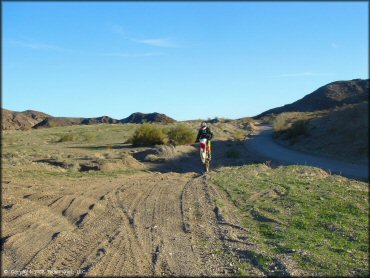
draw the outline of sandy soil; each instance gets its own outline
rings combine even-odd
[[[14,177],[10,174],[3,177],[2,235],[3,273],[8,275],[101,276],[140,276],[163,275],[188,276],[209,276],[231,274],[238,272],[232,261],[243,260],[248,249],[253,248],[249,241],[247,230],[241,227],[238,218],[232,213],[235,209],[226,196],[210,183],[208,175],[202,173],[200,162],[195,152],[178,160],[170,160],[164,163],[146,163],[147,170],[115,177],[44,179]],[[215,164],[227,161],[219,151],[214,154]],[[251,263],[251,273],[257,275],[264,274]],[[218,197],[224,200],[222,210],[217,204]],[[214,144],[221,150],[220,144],[228,144],[226,141]],[[240,151],[244,148],[242,144],[238,144]],[[231,165],[236,160],[230,160]]]

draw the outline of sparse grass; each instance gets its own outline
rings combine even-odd
[[[66,166],[64,170],[78,173],[79,165],[95,161],[103,163],[110,159],[119,159],[129,146],[124,145],[125,141],[132,136],[141,125],[133,124],[116,125],[102,124],[97,125],[88,125],[35,129],[24,131],[16,130],[2,131],[2,138],[3,149],[2,160],[2,167],[15,166],[25,170],[37,164],[47,166],[47,164],[42,164],[36,161],[43,160],[53,160]],[[159,126],[168,131],[176,127],[178,123]],[[186,122],[179,125],[186,126],[186,130],[196,130],[193,125]],[[160,158],[170,159],[170,156],[161,149]],[[54,167],[50,164],[47,168]]]
[[[237,140],[241,141],[245,140],[246,135],[245,131],[239,130],[237,130],[233,135],[234,139]]]
[[[288,140],[289,138],[292,144],[298,137],[303,136],[309,136],[309,121],[314,114],[306,113],[290,112],[282,113],[275,117],[273,121],[273,126],[275,138],[284,134]]]
[[[238,207],[243,217],[243,223],[249,231],[249,238],[254,240],[260,251],[254,256],[266,274],[271,274],[267,266],[269,261],[277,255],[282,254],[289,256],[302,271],[308,275],[331,276],[368,276],[369,272],[368,197],[368,185],[364,182],[360,182],[337,176],[332,176],[317,168],[301,166],[291,166],[274,169],[261,164],[247,166],[221,169],[221,171],[212,174],[211,180],[230,195],[233,203]]]
[[[369,102],[362,102],[364,103],[346,105],[330,110],[317,111],[313,112],[291,112],[283,113],[276,117],[274,124],[275,136],[284,139],[289,139],[286,142],[294,148],[307,151],[337,159],[355,163],[368,163],[368,156],[369,110]]]
[[[96,138],[96,134],[92,133],[87,133],[83,135],[84,137],[84,141],[89,142],[89,143],[95,141]]]
[[[276,136],[280,136],[282,134],[286,132],[296,123],[301,122],[301,123],[297,124],[302,126],[298,127],[297,126],[297,131],[304,125],[310,121],[312,119],[319,118],[328,114],[330,112],[327,110],[322,110],[324,111],[304,112],[286,112],[279,114],[276,116],[271,118],[274,131]]]
[[[76,141],[78,140],[78,136],[75,134],[64,134],[64,136],[63,134],[57,142],[65,142]]]
[[[96,140],[96,134],[92,133],[84,133],[80,132],[78,133],[72,133],[62,134],[57,142],[73,142],[77,141],[84,142],[88,142],[90,143]]]

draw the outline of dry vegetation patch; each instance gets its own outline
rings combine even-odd
[[[281,143],[287,144],[296,149],[308,151],[333,158],[355,163],[368,163],[368,154],[369,148],[368,144],[369,122],[368,124],[369,111],[368,102],[363,103],[347,105],[331,110],[317,112],[303,113],[294,112],[281,114],[276,117],[273,125],[276,137],[279,137]]]

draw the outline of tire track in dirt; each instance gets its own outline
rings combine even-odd
[[[60,217],[68,219],[62,216],[67,216],[67,210],[73,210],[75,214],[79,215],[80,222],[74,220],[70,221],[72,228],[66,231],[65,226],[61,227],[60,231],[53,233],[52,240],[40,253],[39,251],[36,257],[25,267],[28,269],[38,267],[35,269],[55,269],[69,267],[74,268],[83,257],[84,253],[92,252],[90,251],[89,246],[95,247],[90,241],[86,241],[87,237],[83,238],[80,234],[84,233],[78,231],[85,221],[81,218],[83,215],[88,216],[93,207],[89,206],[89,212],[82,213],[81,210],[86,210],[87,204],[91,202],[90,198],[81,199],[81,195],[82,194],[77,193],[69,197],[70,202],[65,200],[64,205],[60,202],[54,208]],[[94,217],[98,224],[105,216],[101,212],[99,217]],[[94,227],[89,230],[92,231],[97,231],[93,234],[100,236],[99,231]],[[80,200],[75,202],[76,198],[79,198]],[[101,211],[101,209],[95,209],[95,211]]]
[[[215,187],[209,184],[207,175],[200,176],[195,173],[141,173],[108,180],[101,179],[91,184],[63,184],[64,191],[58,190],[52,192],[52,186],[28,199],[12,198],[12,206],[3,207],[5,224],[9,228],[5,229],[4,240],[5,267],[22,270],[68,270],[83,276],[149,276],[153,275],[196,276],[210,276],[236,273],[235,269],[229,265],[229,259],[224,253],[234,256],[228,248],[225,233],[240,235],[237,244],[246,248],[246,233],[235,219],[227,221],[215,204],[215,198],[222,198]],[[13,219],[18,213],[22,215],[18,221]],[[26,228],[30,225],[31,235]],[[16,244],[20,237],[24,239]],[[34,250],[27,256],[29,250]],[[45,225],[50,228],[44,229]]]

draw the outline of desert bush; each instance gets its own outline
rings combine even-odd
[[[291,139],[296,138],[300,136],[308,136],[309,134],[309,121],[307,120],[300,120],[296,122],[291,126],[291,127],[286,130],[287,136],[287,137]]]
[[[273,128],[276,135],[279,135],[285,131],[289,127],[288,118],[287,114],[283,113],[282,113],[276,117],[273,121]]]
[[[133,135],[128,141],[132,142],[133,146],[148,146],[165,144],[169,141],[168,140],[167,134],[164,133],[162,128],[152,124],[146,123],[144,123],[137,129]]]
[[[68,165],[68,170],[72,172],[78,172],[80,170],[80,166],[78,162],[74,161],[69,164]]]
[[[55,121],[51,120],[49,122],[49,127],[51,128],[59,126],[58,125]]]
[[[274,116],[270,114],[271,115],[266,115],[262,117],[259,121],[261,124],[268,124],[273,123],[274,119]]]
[[[189,127],[188,127],[184,125],[177,125],[169,130],[167,134],[171,144],[178,145],[184,145],[193,143],[196,137],[195,131]]]
[[[74,134],[70,133],[62,135],[58,141],[59,142],[63,142],[74,141],[78,140],[78,136]]]
[[[233,121],[232,119],[224,118],[222,118],[222,121],[225,123],[229,123]]]
[[[93,142],[96,138],[96,134],[92,133],[87,133],[83,135],[84,141],[89,142]]]
[[[133,136],[132,136],[128,138],[124,141],[124,144],[133,144]]]
[[[237,131],[233,134],[233,137],[237,140],[241,140],[239,141],[245,140],[246,135],[245,131],[239,131],[241,130]]]

